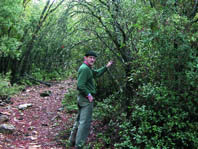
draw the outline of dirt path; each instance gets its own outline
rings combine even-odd
[[[11,124],[15,126],[16,130],[13,134],[4,134],[0,133],[0,149],[64,149],[55,139],[58,134],[72,126],[72,121],[71,120],[72,114],[68,114],[64,112],[64,111],[61,107],[61,101],[68,89],[73,87],[75,83],[73,80],[66,80],[68,81],[63,81],[50,87],[45,87],[47,86],[42,85],[26,88],[26,90],[17,95],[11,99],[14,104],[3,106],[5,107],[0,107],[0,112],[8,115],[9,119],[7,123]],[[22,104],[32,104],[32,106],[24,110],[19,110],[18,106]],[[46,91],[51,92],[50,96],[42,97],[39,94]]]

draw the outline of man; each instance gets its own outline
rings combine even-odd
[[[94,65],[97,56],[95,52],[91,51],[90,51],[85,54],[84,58],[84,62],[80,67],[78,71],[77,88],[79,92],[77,99],[78,101],[78,113],[76,121],[72,129],[72,131],[69,140],[71,148],[73,146],[78,149],[82,148],[86,141],[89,134],[89,131],[92,119],[93,104],[94,98],[93,96],[96,94],[96,88],[94,82],[94,78],[99,77],[105,72],[107,71],[107,68],[111,66],[113,62],[109,61],[107,65],[97,70],[93,70],[92,67]]]

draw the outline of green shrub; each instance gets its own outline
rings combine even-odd
[[[62,99],[62,104],[68,113],[69,112],[77,111],[78,107],[77,106],[77,94],[78,94],[76,89],[70,89],[69,88],[68,93],[66,93],[63,100]]]
[[[0,97],[9,97],[17,93],[24,88],[24,86],[20,86],[15,84],[13,85],[10,84],[9,77],[11,75],[7,74],[5,75],[7,76],[0,75]]]
[[[113,94],[102,100],[102,102],[98,101],[95,101],[96,105],[94,110],[96,111],[94,112],[93,116],[95,119],[99,119],[107,122],[107,123],[114,118],[116,118],[116,117],[121,115],[122,111],[123,110],[119,110],[123,108],[122,107],[120,103],[121,103],[123,99],[124,101],[124,99],[123,95],[119,92],[117,92]]]
[[[196,148],[198,144],[198,129],[197,125],[198,123],[197,118],[198,118],[197,114],[196,114],[186,107],[190,106],[192,110],[196,108],[191,104],[191,101],[182,101],[180,97],[175,92],[171,91],[162,85],[158,86],[149,84],[147,85],[143,85],[139,91],[139,95],[142,99],[147,101],[140,104],[134,104],[132,114],[130,119],[124,119],[118,122],[114,121],[113,125],[110,127],[119,127],[119,138],[114,146],[120,148],[149,148],[160,148]]]

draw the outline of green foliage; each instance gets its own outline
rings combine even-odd
[[[36,69],[32,74],[33,77],[39,80],[49,81],[52,80],[62,80],[61,77],[62,76],[64,75],[58,73],[57,71],[49,72],[48,72],[44,70],[42,70],[38,68],[36,68]]]
[[[110,144],[113,144],[115,148],[129,148],[133,149],[138,148],[160,148],[195,148],[198,144],[198,134],[197,119],[198,115],[194,112],[198,109],[191,104],[192,101],[181,100],[181,97],[177,96],[175,93],[164,86],[160,85],[162,86],[147,84],[149,85],[144,85],[138,90],[139,95],[138,96],[139,100],[136,100],[132,107],[131,117],[126,119],[126,114],[123,113],[120,106],[114,106],[119,104],[118,95],[113,96],[104,100],[104,104],[98,104],[95,116],[99,118],[103,117],[103,122],[108,128],[103,135],[98,137],[108,144],[110,143],[105,139],[111,136]],[[124,100],[124,97],[121,99]],[[140,103],[140,99],[142,100]],[[194,109],[192,112],[192,108]]]
[[[198,96],[197,91],[197,53],[195,41],[197,41],[191,31],[186,31],[187,25],[190,29],[190,22],[186,16],[181,16],[171,11],[160,11],[163,9],[156,10],[148,8],[143,8],[139,7],[137,21],[134,26],[135,30],[133,35],[137,42],[138,51],[133,53],[134,55],[134,60],[132,61],[131,76],[128,78],[132,85],[132,86],[137,87],[135,95],[131,98],[132,106],[128,107],[131,112],[130,117],[126,117],[126,115],[122,108],[122,104],[121,100],[126,100],[127,96],[114,94],[111,98],[106,98],[102,104],[98,104],[99,108],[102,108],[97,113],[105,125],[108,123],[109,128],[102,137],[104,141],[109,136],[118,136],[111,139],[111,143],[116,148],[196,148],[198,143],[197,122],[198,124],[197,105],[197,100]],[[194,24],[193,29],[197,30]],[[105,113],[101,114],[103,110]],[[141,13],[147,11],[147,13]]]
[[[78,95],[77,90],[71,89],[69,89],[67,95],[66,93],[63,100],[62,98],[62,104],[67,112],[72,112],[77,111],[78,107],[77,106],[77,93]]]
[[[159,148],[163,147],[165,148],[188,147],[193,148],[198,144],[197,139],[192,139],[197,137],[198,133],[194,133],[194,130],[198,128],[189,126],[196,126],[196,122],[190,121],[189,117],[191,117],[190,111],[186,110],[183,106],[190,103],[190,101],[186,102],[185,100],[182,101],[179,96],[175,95],[172,91],[163,86],[155,86],[157,85],[150,86],[149,84],[148,88],[144,85],[141,92],[144,93],[140,96],[144,96],[146,101],[147,105],[135,106],[131,118],[134,132],[132,132],[134,138],[140,137],[141,142],[137,139],[134,140],[137,144],[146,147],[155,147]],[[150,90],[147,89],[150,88]]]
[[[0,19],[0,42],[0,47],[1,51],[0,53],[0,57],[5,57],[9,56],[13,58],[15,58],[13,57],[19,58],[20,54],[21,54],[21,50],[18,50],[19,45],[21,45],[21,44],[20,40],[23,35],[23,29],[22,31],[23,24],[21,23],[22,19],[21,17],[23,13],[22,0],[15,0],[14,2],[11,0],[5,0],[7,1],[2,1],[0,5],[0,10],[1,14]]]
[[[112,143],[115,143],[119,136],[117,133],[119,133],[119,130],[115,123],[120,122],[121,118],[123,121],[126,120],[126,115],[123,111],[122,106],[120,103],[123,101],[121,100],[125,100],[125,96],[123,96],[123,94],[119,92],[118,92],[111,95],[106,98],[101,102],[96,102],[96,105],[94,110],[93,117],[95,120],[99,120],[103,122],[104,127],[100,126],[102,130],[98,130],[100,133],[97,134],[97,140],[101,140],[98,142],[101,143],[102,142],[104,147],[110,145],[112,145]]]
[[[23,89],[25,87],[17,85],[16,84],[12,85],[11,85],[9,80],[10,74],[6,74],[5,76],[1,75],[0,76],[0,97],[9,97],[17,93]]]
[[[67,71],[59,69],[54,70],[51,72],[45,70],[41,70],[41,69],[34,66],[32,70],[31,77],[30,75],[26,75],[20,82],[20,83],[29,85],[38,84],[40,83],[37,81],[36,80],[47,82],[50,81],[58,81],[65,80],[67,78],[76,78],[76,73],[75,71],[71,72],[73,71]]]
[[[107,115],[108,116],[111,116],[108,118],[112,117],[115,117],[115,113],[116,115],[117,113],[116,111],[121,108],[120,105],[121,104],[116,104],[120,102],[121,98],[119,100],[115,97],[119,97],[119,93],[117,93],[110,95],[111,96],[105,98],[102,102],[98,102],[96,101],[97,106],[95,110],[97,111],[94,113],[94,117],[96,118],[103,119],[101,118],[106,118],[108,119]]]

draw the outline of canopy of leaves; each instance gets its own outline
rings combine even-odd
[[[11,0],[5,0],[7,1],[2,1],[0,5],[0,28],[0,50],[1,48],[0,55],[2,57],[9,57],[7,56],[14,57],[19,57],[21,52],[18,48],[21,43],[20,40],[23,35],[23,21],[22,17],[23,13],[22,0],[15,0],[14,2]]]

